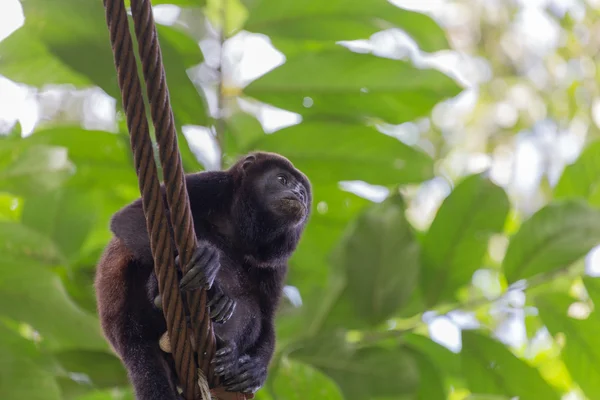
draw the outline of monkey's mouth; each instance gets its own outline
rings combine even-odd
[[[306,212],[306,207],[302,201],[295,197],[286,197],[281,199],[280,199],[278,208],[280,212],[292,216],[299,218],[303,217]]]

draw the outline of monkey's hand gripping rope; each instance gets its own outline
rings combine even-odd
[[[124,0],[104,0],[106,18],[130,139],[143,207],[150,239],[155,271],[157,278],[173,356],[180,385],[186,400],[208,400],[212,397],[224,400],[246,400],[254,396],[224,391],[213,373],[210,362],[215,352],[215,340],[210,319],[206,309],[206,291],[202,289],[186,294],[191,324],[191,332],[187,324],[174,259],[174,247],[168,224],[165,206],[161,193],[138,72]],[[159,149],[159,155],[164,174],[164,182],[175,242],[181,261],[182,268],[186,268],[197,245],[182,164],[177,142],[177,137],[162,58],[150,0],[131,0],[132,15],[151,113]]]

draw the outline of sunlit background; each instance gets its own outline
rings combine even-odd
[[[554,185],[565,165],[575,161],[587,137],[597,137],[600,123],[600,107],[595,58],[600,48],[600,0],[525,0],[517,1],[481,0],[441,1],[413,0],[394,3],[430,14],[447,31],[453,51],[444,51],[437,54],[422,54],[402,32],[390,30],[376,34],[369,40],[349,42],[342,45],[394,58],[411,58],[419,65],[432,65],[456,77],[467,89],[457,98],[438,105],[430,118],[397,126],[380,127],[385,132],[431,152],[433,148],[432,140],[447,140],[447,151],[437,167],[438,178],[423,184],[409,210],[411,221],[419,228],[427,227],[441,202],[451,189],[443,176],[454,177],[487,170],[494,181],[506,189],[519,212],[528,215],[543,205],[547,187]],[[25,136],[47,118],[82,121],[85,127],[107,130],[116,130],[115,101],[100,89],[70,90],[50,86],[40,90],[29,88],[0,77],[0,132],[8,132],[18,121]],[[226,44],[225,84],[232,91],[284,62],[284,56],[272,47],[264,36],[242,32]],[[500,321],[498,335],[502,340],[519,347],[526,338],[524,320],[526,311],[520,308],[524,303],[524,295],[519,289],[511,291],[496,304],[492,315]],[[478,321],[468,313],[453,312],[443,318],[432,315],[429,324],[432,338],[455,351],[460,348],[460,327],[474,326]],[[189,72],[194,82],[204,90],[214,112],[216,108],[214,67],[218,59],[219,44],[213,31],[212,38],[199,42],[206,59],[204,64]],[[268,133],[300,121],[298,114],[243,102],[242,106],[256,114]],[[213,168],[218,168],[212,133],[205,128],[189,126],[184,131],[200,158]],[[4,39],[23,24],[23,14],[19,0],[0,0],[0,39]],[[176,7],[160,6],[156,16],[161,23],[185,23],[204,33],[211,28],[189,18],[182,20]],[[474,276],[474,285],[491,299],[502,293],[492,270],[484,270]],[[387,189],[349,182],[349,188],[373,199],[383,199]],[[600,274],[598,251],[587,259],[587,271],[593,275]],[[505,237],[492,241],[491,254],[501,256],[507,243]],[[536,346],[545,346],[548,335],[543,330],[536,340]]]

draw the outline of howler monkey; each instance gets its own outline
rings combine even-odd
[[[186,183],[199,247],[193,256],[193,268],[181,278],[180,286],[185,290],[206,286],[214,330],[217,338],[217,352],[213,361],[215,370],[226,390],[253,393],[264,384],[275,343],[274,316],[282,291],[288,260],[297,245],[310,213],[312,196],[309,180],[284,157],[273,153],[257,152],[249,154],[227,170],[204,172],[186,175]],[[166,330],[166,322],[157,302],[158,289],[141,198],[115,213],[111,221],[111,229],[114,235],[98,262],[95,284],[100,320],[105,335],[127,368],[138,400],[174,400],[178,398],[171,357],[159,349],[159,339]]]

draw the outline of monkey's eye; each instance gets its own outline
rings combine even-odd
[[[277,178],[280,183],[285,186],[288,182],[287,177],[286,177],[283,175],[278,175]]]

